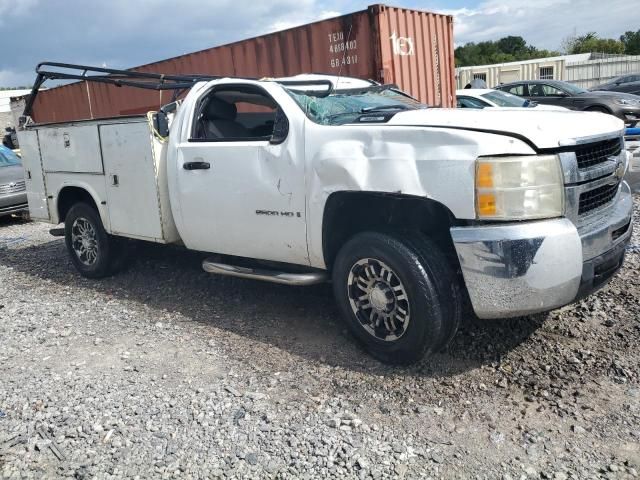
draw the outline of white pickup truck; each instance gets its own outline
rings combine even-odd
[[[478,318],[514,317],[556,309],[601,288],[621,266],[632,231],[632,195],[623,177],[627,166],[622,121],[608,114],[573,112],[430,109],[392,87],[352,78],[306,75],[283,80],[222,78],[194,83],[185,98],[168,109],[146,115],[52,124],[27,123],[19,134],[24,161],[31,218],[63,226],[70,259],[81,274],[94,279],[115,273],[124,263],[127,239],[182,245],[186,248],[216,254],[202,263],[206,272],[298,285],[332,281],[338,306],[352,331],[370,353],[385,362],[410,363],[444,347],[453,336],[468,303]]]

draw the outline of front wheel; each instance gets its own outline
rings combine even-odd
[[[435,243],[419,235],[389,235],[373,232],[365,232],[355,236],[346,243],[339,253],[334,264],[333,275],[334,294],[344,317],[353,333],[373,356],[386,363],[409,364],[442,348],[452,337],[460,322],[461,306],[459,291],[456,279],[444,255]]]
[[[69,210],[65,220],[65,241],[70,258],[75,267],[82,276],[89,278],[101,278],[111,275],[121,268],[126,254],[125,247],[120,239],[110,236],[105,230],[99,215],[95,208],[85,203],[78,203]]]

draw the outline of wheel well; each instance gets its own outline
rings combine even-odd
[[[372,192],[337,192],[330,195],[325,206],[323,222],[323,251],[326,267],[331,269],[336,256],[343,244],[355,234],[365,231],[405,231],[410,230],[419,231],[427,235],[441,247],[457,265],[457,256],[454,249],[449,230],[455,221],[455,217],[448,208],[436,201],[425,198],[406,195]]]
[[[592,111],[603,112],[611,114],[611,110],[607,107],[603,105],[593,105],[586,108],[586,111]]]
[[[98,210],[97,206],[92,196],[85,189],[78,187],[64,187],[60,192],[58,196],[57,206],[58,212],[58,218],[60,222],[64,222],[67,214],[73,205],[80,202],[84,202]]]

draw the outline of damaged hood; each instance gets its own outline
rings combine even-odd
[[[480,110],[470,109],[438,109],[434,108],[399,112],[389,121],[388,125],[439,127],[489,131],[493,133],[503,132],[525,137],[539,149],[549,149],[571,144],[571,140],[601,135],[614,134],[622,135],[624,124],[621,120],[611,115],[596,112],[554,111],[529,109],[515,110],[485,109]]]

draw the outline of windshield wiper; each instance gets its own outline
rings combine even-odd
[[[408,110],[411,108],[405,105],[387,105],[385,106],[380,106],[366,107],[361,109],[359,113],[368,113],[380,111],[391,110]]]

